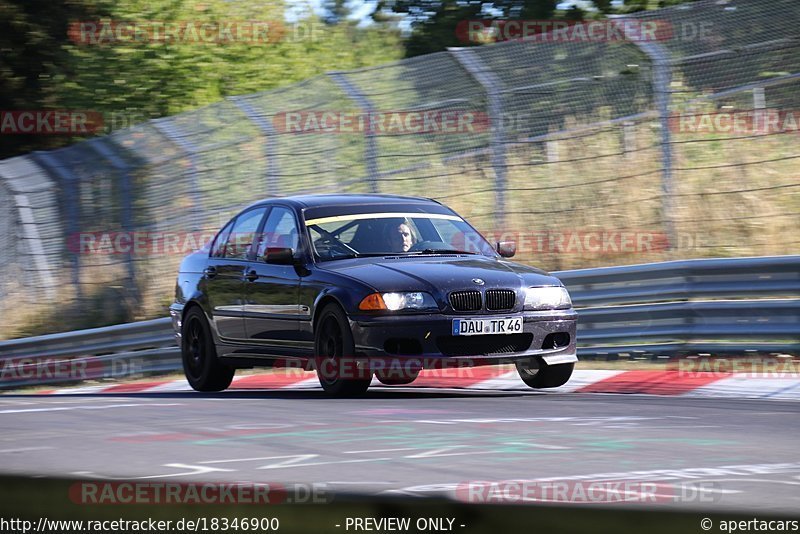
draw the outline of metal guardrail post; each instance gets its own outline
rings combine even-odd
[[[366,175],[369,182],[371,193],[379,193],[377,155],[377,143],[375,137],[375,133],[370,126],[365,129],[364,138],[365,145],[364,152],[364,156]],[[356,87],[348,80],[342,72],[328,72],[327,75],[345,92],[347,96],[357,104],[361,111],[367,114],[368,120],[372,117],[374,113],[374,108],[370,100]],[[371,125],[371,119],[366,124]]]
[[[33,156],[36,161],[55,178],[60,186],[66,221],[65,227],[66,231],[65,242],[77,238],[79,233],[78,222],[80,216],[79,193],[77,189],[79,185],[79,180],[72,171],[60,164],[54,155],[58,152],[54,152],[34,152]],[[83,295],[80,280],[81,264],[79,250],[72,250],[70,254],[72,270],[72,284],[76,292],[76,299],[81,300]]]
[[[189,140],[187,135],[180,135],[176,127],[169,118],[151,120],[150,124],[185,152],[188,157],[190,165],[191,196],[193,201],[192,218],[193,231],[198,231],[201,227],[198,214],[202,209],[199,184],[198,180],[199,168],[197,157],[199,151],[193,142]]]
[[[276,132],[270,119],[265,115],[254,108],[250,103],[246,97],[237,96],[227,98],[246,115],[248,119],[256,125],[263,134],[265,141],[265,155],[267,162],[267,177],[266,192],[267,196],[275,196],[278,192],[278,186],[277,181],[280,173],[276,153]]]
[[[449,48],[448,50],[454,58],[477,82],[484,90],[487,95],[491,137],[490,143],[491,151],[491,163],[495,174],[497,223],[502,230],[505,226],[507,175],[507,170],[505,150],[505,136],[502,117],[503,108],[501,91],[502,87],[500,80],[482,60],[472,48]]]
[[[124,232],[133,232],[133,209],[132,205],[133,199],[131,166],[121,159],[107,143],[113,143],[110,137],[106,136],[88,141],[88,146],[111,164],[112,167],[120,173],[120,179],[119,198],[121,206],[121,226]],[[134,298],[137,303],[140,301],[138,289],[136,282],[136,272],[133,260],[133,247],[131,247],[126,256],[127,271],[133,290]]]
[[[668,239],[668,251],[677,247],[677,236],[673,216],[674,212],[673,203],[674,188],[673,179],[673,165],[672,144],[669,118],[671,98],[670,86],[672,74],[669,53],[659,44],[642,40],[633,34],[629,40],[652,60],[653,70],[652,85],[655,103],[659,118],[661,133],[662,167],[662,207],[664,222]],[[623,19],[619,19],[623,21],[620,29],[625,33],[626,26]]]

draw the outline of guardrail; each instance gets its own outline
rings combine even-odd
[[[690,353],[746,354],[750,351],[800,353],[800,256],[779,256],[775,257],[686,260],[627,266],[555,272],[568,288],[579,315],[578,339],[580,356],[584,359],[616,359],[621,356],[651,359],[668,358]]]
[[[170,317],[140,322],[62,333],[24,338],[0,342],[0,388],[13,388],[52,383],[71,383],[86,380],[172,372],[181,370],[180,349],[176,345]]]
[[[745,354],[751,351],[789,353],[800,353],[800,256],[689,260],[649,264],[555,272],[569,289],[579,316],[578,340],[580,357],[584,359],[616,359],[621,356],[651,359],[665,359],[691,353],[705,352],[730,354]],[[175,343],[170,318],[0,342],[0,388],[177,371],[181,369],[180,353]],[[56,371],[59,365],[77,375],[72,378]]]

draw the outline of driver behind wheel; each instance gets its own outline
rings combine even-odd
[[[393,252],[408,252],[415,242],[415,238],[407,221],[403,220],[397,222],[393,222],[386,226],[385,230],[387,237],[387,241],[389,244],[389,250]]]

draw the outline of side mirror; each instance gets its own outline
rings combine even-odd
[[[516,253],[516,243],[512,241],[503,241],[496,243],[496,249],[498,253],[501,257],[508,258],[513,257]]]
[[[269,264],[288,265],[294,265],[294,252],[292,248],[275,247],[273,248],[267,248],[265,261]]]

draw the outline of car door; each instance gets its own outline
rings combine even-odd
[[[246,339],[244,323],[244,276],[247,268],[249,254],[259,226],[268,208],[262,207],[246,211],[229,223],[216,239],[205,270],[206,292],[214,326],[219,336],[226,339],[239,340]]]
[[[283,206],[274,206],[268,215],[264,225],[255,259],[249,263],[246,275],[245,292],[245,328],[249,340],[277,347],[294,347],[299,337],[299,322],[301,315],[301,308],[299,302],[299,291],[300,277],[294,265],[268,263],[267,252],[279,248],[291,248],[294,255],[298,254],[298,226],[293,210]]]

